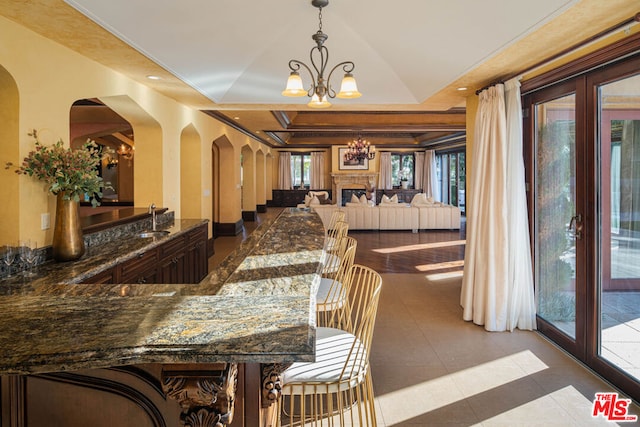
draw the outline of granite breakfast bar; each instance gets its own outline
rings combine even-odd
[[[239,419],[250,418],[264,425],[270,402],[278,397],[278,374],[288,363],[313,360],[315,339],[315,293],[323,260],[324,230],[318,215],[303,210],[286,209],[272,222],[263,223],[241,246],[198,284],[85,284],[80,280],[89,268],[96,275],[100,270],[99,257],[115,257],[103,251],[115,250],[106,243],[92,255],[90,251],[80,263],[85,263],[84,269],[70,263],[54,269],[57,274],[15,284],[0,296],[0,372],[2,376],[2,416],[30,403],[18,401],[22,395],[38,395],[37,387],[48,381],[77,385],[81,378],[94,378],[79,387],[98,389],[94,382],[126,383],[127,387],[147,395],[145,399],[132,399],[142,411],[148,425],[224,425],[231,420],[237,399],[243,407]],[[170,418],[171,408],[164,412],[144,388],[149,386],[180,402],[181,424]],[[135,248],[125,256],[138,256],[150,248],[136,240],[123,238],[118,256],[122,256],[127,239]],[[167,237],[144,243],[151,246],[200,224],[197,220],[177,222],[179,228]],[[236,396],[236,381],[242,395]],[[96,399],[104,406],[104,395]],[[248,421],[238,425],[252,425]]]

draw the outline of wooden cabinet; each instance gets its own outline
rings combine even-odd
[[[190,281],[185,281],[186,247],[186,236],[182,236],[172,240],[161,246],[158,249],[160,256],[160,283],[174,284],[177,283],[194,283]]]
[[[95,284],[112,284],[116,282],[115,280],[116,268],[111,268],[95,275],[83,281],[86,283]]]
[[[295,207],[299,204],[304,202],[304,197],[309,191],[308,189],[298,190],[285,190],[274,189],[272,192],[272,200],[271,205],[277,207]],[[312,190],[315,191],[327,191],[330,199],[333,191],[329,190]]]
[[[397,194],[399,203],[410,203],[415,195],[423,191],[416,189],[400,189],[376,189],[376,204],[380,204],[383,195],[388,195],[386,196],[391,197]]]
[[[198,227],[188,233],[187,237],[186,260],[185,283],[198,283],[208,274],[207,238],[207,227]]]
[[[146,284],[161,283],[171,284],[184,283],[198,283],[208,274],[207,240],[208,235],[206,223],[184,234],[170,239],[159,246],[136,256],[113,267],[84,280],[84,283],[100,284],[119,283]]]
[[[154,249],[138,255],[134,258],[124,262],[118,266],[119,276],[117,283],[137,283],[141,284],[148,283],[157,283],[159,266],[158,259],[158,250]]]

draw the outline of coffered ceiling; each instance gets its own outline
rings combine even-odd
[[[0,14],[192,107],[202,110],[272,147],[299,147],[343,144],[360,134],[378,146],[401,147],[437,147],[464,142],[466,98],[479,88],[518,73],[638,13],[638,0],[480,0],[405,0],[396,3],[380,0],[332,0],[323,11],[323,31],[328,35],[329,67],[347,59],[356,62],[354,74],[363,97],[353,100],[333,100],[330,110],[309,110],[306,99],[281,97],[289,71],[288,60],[297,59],[309,63],[309,52],[314,44],[310,36],[318,30],[318,10],[307,0],[215,0],[165,1],[149,0],[0,0]],[[309,85],[309,76],[302,74],[303,81]],[[149,75],[159,76],[159,80],[148,80]]]

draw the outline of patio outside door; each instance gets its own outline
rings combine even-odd
[[[528,149],[528,174],[531,185],[530,197],[538,328],[545,335],[635,399],[640,399],[640,54],[624,61],[588,72],[525,95],[523,99]]]
[[[530,108],[533,115],[534,139],[534,166],[535,176],[533,229],[537,308],[538,315],[550,328],[567,349],[573,352],[578,350],[583,327],[576,319],[576,313],[581,293],[575,284],[584,282],[584,270],[585,260],[580,249],[582,245],[584,212],[581,208],[583,193],[579,187],[584,181],[584,168],[576,165],[584,149],[581,145],[582,139],[576,137],[576,95],[574,82],[537,94]]]
[[[596,313],[598,320],[597,338],[594,351],[595,356],[636,381],[640,380],[640,73],[619,78],[620,73],[624,74],[625,68],[615,68],[593,76],[593,85],[596,89],[597,114],[596,135],[599,148],[598,186],[600,196],[598,200],[599,211],[597,228],[599,233],[597,255],[599,270]]]

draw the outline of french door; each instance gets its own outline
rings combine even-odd
[[[531,183],[530,202],[538,324],[539,330],[635,399],[640,401],[640,58],[636,57],[585,73],[526,95],[523,99],[528,158],[528,179]]]

